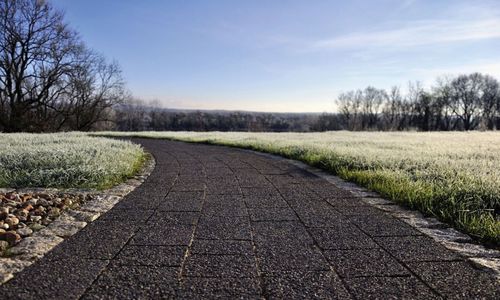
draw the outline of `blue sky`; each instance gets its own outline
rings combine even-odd
[[[322,112],[335,110],[334,99],[339,92],[371,85],[385,89],[393,85],[405,86],[409,80],[419,80],[428,85],[439,75],[464,73],[478,71],[490,74],[500,79],[500,1],[420,0],[313,1],[257,0],[248,1],[220,0],[120,0],[53,0],[52,4],[66,12],[66,19],[80,33],[88,45],[121,64],[129,88],[134,95],[146,99],[157,99],[167,107],[199,109],[232,109],[262,111]]]

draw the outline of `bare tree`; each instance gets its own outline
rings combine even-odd
[[[385,90],[375,88],[370,86],[363,91],[362,98],[361,110],[362,114],[362,129],[372,129],[376,128],[379,123],[379,117],[381,113],[381,109],[382,105],[387,99],[387,94]]]
[[[387,100],[382,110],[383,121],[383,125],[384,129],[389,130],[394,130],[398,128],[402,115],[402,111],[403,97],[400,91],[400,87],[394,86],[387,94]]]
[[[362,99],[362,91],[358,90],[359,91],[353,91],[341,93],[336,100],[336,104],[339,112],[347,129],[352,130],[359,130],[361,125],[360,122],[360,118]]]
[[[107,63],[103,57],[88,49],[73,30],[65,23],[63,14],[44,0],[0,0],[0,74],[0,129],[7,132],[24,131],[88,130],[94,127],[96,123],[108,121],[111,108],[124,97],[124,86],[119,67],[116,63]]]
[[[496,121],[500,115],[500,85],[498,81],[494,78],[485,74],[483,77],[482,95],[481,96],[480,102],[482,106],[482,118],[483,116],[482,124],[483,128],[490,130],[497,129],[496,126],[497,126]]]
[[[454,121],[456,118],[450,104],[451,100],[451,96],[452,90],[450,83],[454,78],[446,77],[441,77],[436,80],[436,85],[432,89],[432,94],[434,97],[438,112],[438,117],[437,126],[432,130],[443,130],[447,131],[450,130],[455,129],[456,123]]]
[[[120,68],[117,63],[108,63],[101,55],[91,52],[86,55],[86,59],[78,66],[74,70],[69,76],[69,81],[66,113],[70,128],[74,130],[86,131],[91,129],[97,124],[103,122],[111,121],[109,118],[111,109],[116,105],[122,103],[126,95]],[[59,130],[63,128],[61,122]]]
[[[468,75],[461,75],[457,77],[450,82],[450,94],[449,105],[452,111],[456,116],[464,130],[472,130],[478,125],[481,114],[481,105],[480,100],[482,96],[483,79],[483,75],[476,73]]]
[[[65,88],[64,82],[75,64],[76,55],[83,47],[75,32],[69,29],[63,19],[63,15],[45,1],[23,0],[0,0],[0,26],[2,30],[0,38],[0,104],[1,114],[0,123],[5,131],[12,131],[29,130],[42,124],[51,117],[51,103],[56,102]]]

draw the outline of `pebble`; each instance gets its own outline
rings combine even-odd
[[[21,228],[16,230],[17,233],[22,237],[30,236],[33,232],[33,230],[27,227],[25,228]]]
[[[0,241],[0,253],[4,252],[9,247],[9,243],[6,241],[2,241],[4,240]]]
[[[6,204],[7,206],[16,207],[18,203],[14,201],[7,201]]]
[[[42,229],[46,227],[45,226],[41,224],[38,223],[34,223],[28,226],[32,229],[32,230],[37,231]]]
[[[17,216],[20,217],[28,217],[29,213],[30,212],[26,209],[22,209],[17,211]]]
[[[45,206],[49,206],[49,201],[45,200],[47,199],[41,198],[40,198],[37,203],[38,205]]]
[[[30,216],[30,220],[34,222],[38,222],[43,218],[40,216]]]
[[[44,213],[46,210],[44,206],[39,206],[39,207],[34,210],[34,211],[36,215],[40,215]]]
[[[54,204],[56,205],[60,205],[62,203],[62,199],[60,198],[55,198],[53,201]]]
[[[8,242],[11,246],[15,244],[19,241],[21,240],[21,236],[15,232],[13,231],[8,231],[0,235],[0,240],[3,240]]]
[[[4,223],[9,225],[9,227],[13,227],[19,223],[19,219],[17,217],[9,216],[9,218],[5,219]]]
[[[33,206],[37,205],[38,199],[33,198],[33,199],[28,200],[26,203],[32,206]]]
[[[28,211],[32,210],[34,208],[33,205],[26,203],[25,203],[21,206],[24,210]]]
[[[48,216],[52,218],[56,217],[60,215],[60,209],[56,207],[51,207],[49,211]]]

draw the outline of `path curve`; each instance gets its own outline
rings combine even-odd
[[[491,275],[475,268],[461,256],[445,248],[405,223],[365,203],[345,190],[338,188],[325,180],[286,162],[232,148],[158,140],[134,139],[154,155],[157,165],[149,178],[108,212],[54,249],[40,260],[17,275],[14,279],[0,287],[0,299],[62,299],[213,298],[217,297],[261,299],[274,298],[366,299],[375,298],[437,299],[446,298],[470,299],[483,298],[500,299],[500,287]]]

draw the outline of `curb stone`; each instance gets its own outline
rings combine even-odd
[[[334,185],[349,191],[366,203],[376,208],[384,211],[406,223],[434,240],[445,247],[462,255],[477,267],[493,274],[500,283],[500,251],[493,249],[486,248],[485,246],[475,243],[473,239],[469,236],[432,217],[426,217],[420,212],[406,208],[392,201],[383,198],[377,193],[369,190],[354,183],[345,180],[337,176],[332,175],[320,169],[308,165],[300,161],[284,158],[280,156],[247,149],[242,149],[245,151],[271,158],[287,162],[322,178]]]
[[[0,285],[12,279],[14,275],[29,266],[42,257],[49,251],[67,238],[73,235],[83,228],[89,223],[94,221],[102,214],[108,211],[126,195],[139,186],[151,173],[154,169],[156,164],[154,157],[148,154],[148,158],[142,168],[137,175],[118,185],[109,189],[102,191],[95,191],[88,189],[66,189],[62,190],[54,189],[32,188],[24,188],[16,191],[22,193],[33,192],[65,192],[75,194],[92,194],[95,198],[84,203],[77,209],[69,209],[43,229],[24,239],[18,244],[8,250],[9,256],[5,257],[0,257]],[[0,192],[11,192],[17,190],[9,188],[1,188]]]

